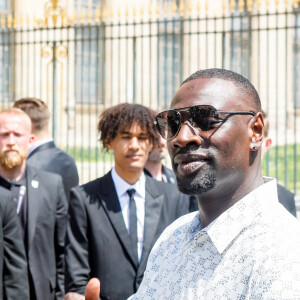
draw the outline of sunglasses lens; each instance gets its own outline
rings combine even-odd
[[[188,121],[194,128],[198,128],[203,131],[207,131],[212,129],[216,123],[220,123],[220,119],[214,107],[207,105],[202,105],[200,106],[193,106],[187,109],[173,110],[166,111],[158,114],[156,118],[156,123],[157,129],[159,133],[164,139],[169,140],[173,139],[177,134],[181,126],[181,123]]]
[[[169,140],[173,138],[174,138],[177,133],[180,126],[181,121],[180,120],[180,116],[179,112],[175,111],[167,111],[161,113],[157,115],[156,120],[157,124],[156,122],[157,129],[159,133],[164,139]]]
[[[197,127],[204,131],[208,131],[208,130],[212,129],[212,125],[219,121],[217,117],[216,119],[215,112],[216,110],[212,107],[207,107],[201,106],[203,107],[198,107],[196,106],[191,109],[189,122],[191,123],[193,127]]]

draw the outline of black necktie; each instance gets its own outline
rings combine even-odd
[[[133,248],[136,258],[136,263],[138,264],[137,244],[138,243],[137,234],[137,221],[136,204],[134,198],[135,189],[128,189],[127,192],[129,196],[129,219],[130,217],[129,224],[129,229],[130,235],[129,233],[132,242]]]

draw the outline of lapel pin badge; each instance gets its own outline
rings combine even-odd
[[[38,188],[39,184],[39,182],[35,180],[32,180],[31,183],[32,187],[36,189]]]

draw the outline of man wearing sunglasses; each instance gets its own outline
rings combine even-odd
[[[199,211],[184,216],[168,227],[160,237],[150,254],[144,278],[138,291],[131,299],[296,299],[300,299],[300,224],[278,201],[275,179],[263,177],[261,170],[261,145],[264,135],[264,124],[259,96],[251,83],[239,74],[221,69],[210,69],[196,72],[184,81],[171,102],[170,110],[157,114],[156,125],[160,135],[168,141],[168,149],[179,188],[184,193],[198,196]]]

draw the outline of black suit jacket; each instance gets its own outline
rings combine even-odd
[[[134,254],[131,243],[124,221],[121,209],[112,178],[110,172],[104,176],[80,187],[72,188],[69,211],[69,220],[66,243],[66,292],[75,292],[84,294],[89,278],[96,277],[101,280],[101,299],[110,299],[119,300],[126,299],[136,291],[142,280],[150,250],[163,230],[177,218],[188,212],[188,200],[185,195],[179,193],[174,185],[159,182],[147,176],[146,181],[145,214],[143,251],[140,263],[138,267],[134,264]]]
[[[174,173],[172,170],[163,165],[162,166],[162,174],[163,174],[165,178],[162,179],[162,181],[168,183],[175,184],[177,183],[175,174]],[[152,174],[145,168],[144,169],[144,173],[148,176],[152,177],[153,178]]]
[[[0,300],[11,300],[20,299],[29,300],[29,291],[27,271],[27,263],[20,225],[16,212],[16,207],[11,192],[0,186]]]
[[[79,178],[77,168],[74,159],[69,155],[67,153],[56,147],[55,143],[52,141],[41,145],[33,150],[28,156],[27,159],[28,164],[38,169],[54,173],[61,175],[63,182],[64,188],[68,199],[69,198],[69,194],[72,187],[77,186],[79,182]]]
[[[173,170],[170,169],[163,165],[162,166],[162,173],[166,176],[167,180],[168,183],[175,184],[177,183],[176,177],[173,171]]]
[[[281,185],[277,184],[277,189],[279,202],[293,215],[296,217],[297,217],[295,201],[295,195],[290,191]]]
[[[177,182],[175,174],[172,170],[163,165],[162,166],[162,172],[165,176],[168,183],[174,184],[177,185]],[[199,210],[197,197],[193,195],[185,196],[189,198],[189,212],[193,212],[194,211]],[[153,177],[150,172],[146,169],[144,169],[145,174],[148,176]]]
[[[28,260],[31,295],[33,289],[38,300],[42,299],[45,300],[62,299],[64,292],[64,244],[67,221],[67,202],[63,187],[61,178],[59,175],[35,169],[27,165],[26,171],[27,189],[27,233],[25,237],[26,248]],[[30,300],[34,300],[33,295]]]

